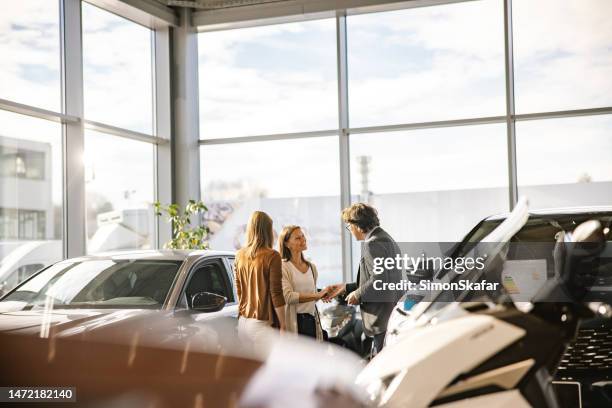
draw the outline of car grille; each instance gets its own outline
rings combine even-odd
[[[567,377],[583,375],[596,376],[599,374],[608,374],[612,369],[612,328],[608,327],[600,327],[598,328],[584,328],[579,330],[578,335],[574,342],[568,347],[560,363],[557,373],[557,377]]]

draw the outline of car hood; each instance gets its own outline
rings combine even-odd
[[[184,311],[140,309],[52,309],[20,310],[23,306],[22,302],[5,302],[0,302],[0,334],[11,334],[49,338],[73,338],[78,340],[130,344],[177,349],[189,348],[194,351],[219,353],[221,349],[229,355],[249,358],[253,358],[253,353],[241,346],[236,335],[237,319],[220,314],[216,316],[201,316],[209,314],[195,314]]]
[[[125,328],[129,325],[133,329],[146,327],[146,322],[151,320],[154,315],[156,319],[161,319],[160,313],[156,311],[136,309],[40,309],[39,310],[15,311],[0,312],[0,332],[16,334],[33,334],[47,337],[50,331],[59,336],[71,336],[96,331],[110,331],[115,328]]]

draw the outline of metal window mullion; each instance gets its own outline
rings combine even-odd
[[[63,127],[63,231],[64,257],[74,257],[84,255],[86,251],[86,194],[83,157],[84,153],[84,141],[83,114],[84,110],[83,91],[83,70],[82,47],[81,18],[81,0],[60,0],[60,19],[62,82],[62,101],[63,113],[71,117],[80,118],[77,122],[66,122]]]
[[[260,135],[244,136],[223,138],[205,139],[201,139],[197,142],[201,145],[228,144],[236,143],[255,142],[260,142],[280,140],[285,140],[306,138],[334,136],[338,134],[338,129],[334,129],[330,130],[314,131],[276,134]]]
[[[540,112],[521,114],[515,114],[514,117],[515,121],[524,121],[548,119],[554,119],[575,117],[588,116],[603,115],[612,114],[612,107],[607,107],[580,109],[558,111]]]
[[[429,129],[451,127],[468,126],[486,124],[505,123],[507,119],[506,115],[502,116],[482,117],[477,118],[459,119],[446,120],[426,122],[419,122],[399,124],[352,128],[348,129],[350,134],[363,134],[389,132],[424,129]]]
[[[88,120],[84,120],[84,128],[102,133],[134,140],[156,144],[166,144],[170,141],[167,138],[163,137],[152,136],[152,135],[113,126],[98,122]]]
[[[514,74],[513,51],[512,9],[512,0],[504,0],[504,36],[505,58],[505,74],[506,96],[506,114],[507,136],[507,145],[509,192],[509,209],[512,210],[518,199],[517,167],[516,144],[515,96],[514,93]]]
[[[19,114],[52,121],[59,123],[76,123],[80,121],[80,118],[62,113],[51,111],[33,106],[23,104],[0,98],[0,110],[8,111]]]
[[[170,81],[171,58],[170,47],[170,28],[159,28],[154,31],[154,53],[153,57],[154,77],[154,113],[155,119],[154,128],[155,136],[171,139],[172,125],[171,117],[172,111]],[[173,203],[172,190],[172,156],[170,143],[155,144],[154,150],[155,158],[154,162],[155,186],[155,200],[164,203]],[[160,217],[156,217],[155,230],[155,240],[156,246],[161,248],[163,244],[171,239],[171,226]]]
[[[181,8],[179,12],[181,25],[172,31],[172,99],[173,115],[172,150],[174,181],[178,181],[174,185],[174,201],[182,205],[190,199],[197,199],[201,198],[200,183],[199,123],[199,112],[198,95],[199,91],[198,78],[198,55],[197,32],[191,24],[192,14],[191,9]]]
[[[338,85],[339,141],[340,191],[340,200],[341,208],[345,208],[350,205],[351,200],[350,189],[350,154],[349,137],[348,84],[347,47],[347,41],[346,12],[337,12],[336,19],[337,55]],[[350,234],[340,222],[341,234],[343,277],[343,281],[350,282],[353,280],[352,273],[352,243]]]

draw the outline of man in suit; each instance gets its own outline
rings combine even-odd
[[[358,203],[342,210],[342,220],[355,239],[362,242],[362,252],[356,282],[330,285],[328,297],[334,297],[340,294],[347,293],[346,300],[351,305],[360,305],[365,334],[372,339],[372,355],[378,353],[383,347],[389,317],[398,300],[401,296],[400,292],[387,290],[383,291],[375,289],[375,281],[388,282],[400,282],[402,274],[398,268],[382,268],[384,271],[375,271],[375,258],[394,258],[401,252],[397,244],[389,234],[380,227],[377,211],[370,205],[363,203]]]

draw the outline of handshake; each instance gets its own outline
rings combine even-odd
[[[317,293],[318,299],[319,299],[325,302],[330,302],[333,298],[346,292],[346,283],[340,283],[327,286]],[[346,298],[347,304],[355,305],[359,304],[359,300],[355,292],[351,292]]]

